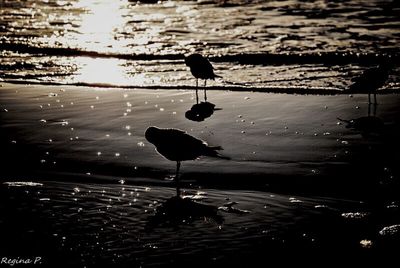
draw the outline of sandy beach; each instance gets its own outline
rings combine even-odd
[[[123,267],[133,263],[142,267],[151,267],[170,262],[179,266],[195,262],[202,265],[219,265],[241,263],[245,257],[257,262],[267,253],[272,258],[286,252],[318,252],[327,256],[336,251],[341,260],[347,255],[354,261],[361,256],[360,262],[383,256],[390,258],[399,234],[398,202],[399,184],[398,178],[399,118],[398,107],[400,96],[392,94],[378,95],[379,105],[369,105],[366,94],[316,95],[298,95],[208,90],[208,101],[216,106],[201,122],[189,120],[185,115],[195,103],[194,90],[157,90],[3,84],[0,89],[2,159],[1,184],[2,214],[6,215],[1,222],[3,255],[41,256],[49,266],[63,260],[66,265],[91,266],[103,262]],[[181,129],[213,146],[223,146],[222,154],[231,160],[206,157],[182,163],[182,186],[193,215],[169,215],[169,204],[173,203],[175,163],[163,158],[144,137],[144,131],[150,126]],[[368,117],[368,107],[373,123],[355,124],[359,118]],[[168,211],[160,218],[159,211]]]

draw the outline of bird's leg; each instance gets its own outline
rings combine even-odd
[[[377,104],[376,102],[374,105],[373,116],[376,116]]]
[[[197,105],[199,101],[198,92],[198,78],[196,78],[196,103]]]
[[[204,83],[204,97],[206,103],[207,101],[206,87],[206,81],[207,81],[205,78]]]
[[[371,103],[371,95],[372,94],[368,93],[368,99],[370,105]]]
[[[374,104],[377,105],[378,103],[377,104],[377,99],[376,92],[374,92]]]
[[[176,191],[177,197],[180,197],[180,193],[179,180],[179,171],[181,163],[180,161],[177,161],[176,172],[175,181],[176,179]]]

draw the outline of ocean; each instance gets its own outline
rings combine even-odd
[[[309,2],[297,1],[158,1],[44,1],[1,1],[0,43],[2,54],[0,73],[3,80],[47,84],[75,84],[138,87],[186,87],[194,85],[192,77],[187,71],[183,59],[184,55],[197,52],[207,55],[220,75],[224,77],[223,82],[214,85],[221,87],[257,88],[263,90],[295,88],[301,93],[301,88],[344,90],[349,84],[352,77],[359,75],[367,67],[390,61],[398,61],[399,23],[399,4],[395,1],[313,1]],[[399,90],[398,68],[385,86],[389,91]]]

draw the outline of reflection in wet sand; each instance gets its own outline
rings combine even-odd
[[[360,131],[363,136],[379,135],[380,134],[384,133],[385,127],[384,121],[380,118],[376,116],[377,104],[377,103],[373,104],[369,103],[368,106],[368,115],[366,116],[361,117],[352,119],[343,119],[339,118],[337,119],[345,123],[346,123],[346,128],[352,129],[358,131]],[[371,114],[371,106],[373,106],[373,111],[371,116]]]
[[[220,108],[215,108],[215,104],[208,102],[199,102],[201,103],[194,104],[191,108],[191,109],[185,112],[185,117],[190,120],[193,121],[199,122],[203,121],[207,118],[208,118],[217,110],[223,110]]]
[[[148,219],[147,227],[151,229],[160,226],[178,226],[182,224],[189,224],[194,221],[199,220],[207,222],[213,222],[216,224],[223,224],[223,217],[218,214],[218,208],[214,206],[202,204],[188,198],[183,198],[180,196],[175,196],[170,198],[161,204],[156,208],[156,213]]]

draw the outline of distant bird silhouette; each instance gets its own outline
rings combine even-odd
[[[185,57],[185,61],[186,65],[190,67],[190,70],[192,74],[196,79],[196,100],[198,104],[198,79],[204,79],[204,98],[206,102],[207,100],[206,89],[206,85],[207,79],[209,79],[213,80],[217,77],[222,77],[220,76],[215,74],[214,71],[213,67],[209,61],[209,60],[202,56],[202,55],[195,53],[197,54],[192,54],[187,57]]]
[[[349,88],[351,92],[360,93],[368,93],[368,98],[370,104],[371,102],[371,94],[374,94],[374,103],[377,104],[376,92],[379,88],[383,86],[389,76],[389,72],[391,68],[391,64],[387,64],[379,65],[379,66],[365,70],[360,76],[351,80],[354,82]]]
[[[205,142],[190,135],[183,131],[176,129],[164,129],[152,126],[145,131],[145,138],[156,147],[156,151],[170,161],[177,161],[176,170],[177,196],[180,196],[179,181],[179,172],[181,161],[190,160],[194,160],[201,156],[206,156],[217,157],[225,159],[229,159],[230,158],[220,155],[217,151],[223,148],[219,146],[210,146]]]

